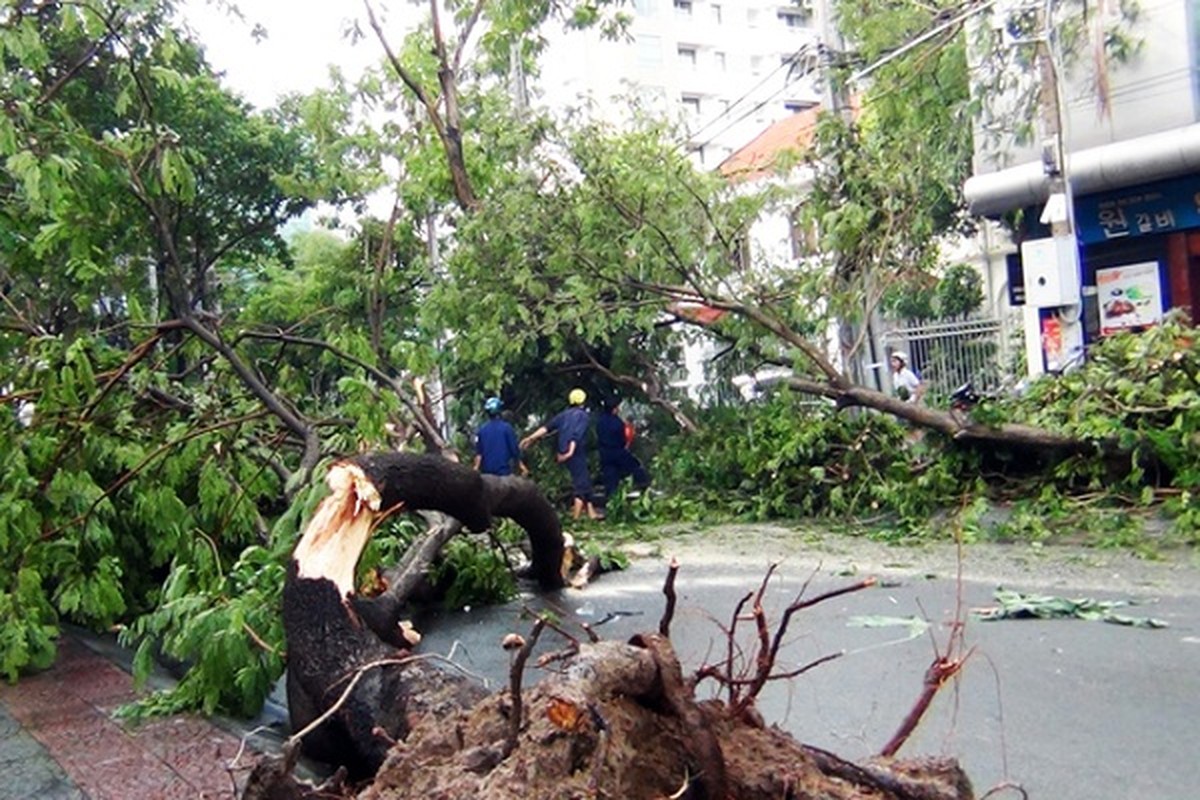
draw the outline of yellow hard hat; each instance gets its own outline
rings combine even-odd
[[[568,395],[568,401],[570,405],[582,405],[586,400],[586,395],[585,391],[579,388],[573,388]]]

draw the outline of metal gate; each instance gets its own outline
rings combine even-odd
[[[930,393],[944,397],[966,382],[971,381],[977,390],[986,391],[999,387],[1005,379],[1003,366],[1006,362],[1006,341],[1004,321],[997,318],[973,319],[931,323],[922,322],[886,331],[882,337],[887,352],[902,351],[908,354],[911,366],[926,384]]]

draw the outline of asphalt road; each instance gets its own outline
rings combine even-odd
[[[770,563],[777,564],[763,601],[772,622],[803,591],[806,598],[875,575],[879,585],[816,605],[794,616],[778,664],[786,671],[836,652],[844,655],[793,680],[769,685],[759,700],[764,717],[805,741],[857,760],[877,752],[913,705],[934,654],[933,640],[944,644],[957,610],[991,606],[996,586],[1059,596],[1139,601],[1127,614],[1162,619],[1169,627],[1155,630],[1073,619],[980,621],[967,614],[964,642],[971,653],[957,682],[946,685],[901,755],[944,754],[960,758],[980,795],[1007,780],[1022,785],[1029,797],[1059,800],[1194,800],[1200,793],[1200,567],[1190,554],[1151,564],[1110,552],[968,546],[960,580],[954,548],[889,548],[768,528],[742,528],[662,541],[644,549],[627,571],[603,575],[587,588],[545,596],[530,594],[505,607],[449,613],[423,622],[425,652],[447,653],[496,687],[506,683],[508,656],[497,645],[505,632],[528,632],[532,622],[521,617],[522,607],[553,609],[568,630],[579,620],[591,623],[606,638],[622,639],[640,631],[657,629],[664,607],[663,584],[671,554],[680,559],[672,639],[687,670],[723,657],[729,620],[740,598],[758,588]],[[914,617],[931,622],[928,630],[915,636],[904,626],[862,627],[858,618]],[[560,649],[563,643],[547,635],[544,649]],[[1008,789],[992,797],[1019,797]]]

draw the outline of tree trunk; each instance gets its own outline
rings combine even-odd
[[[418,641],[386,616],[396,611],[396,597],[376,604],[355,594],[355,565],[378,521],[399,506],[451,513],[475,530],[486,528],[495,513],[513,517],[529,531],[543,582],[552,585],[547,554],[563,548],[557,517],[531,482],[518,478],[487,479],[460,465],[435,457],[381,452],[335,463],[326,479],[332,491],[317,508],[293,554],[284,588],[283,611],[288,650],[288,702],[293,733],[281,757],[263,759],[249,779],[242,800],[351,797],[338,778],[319,788],[292,777],[297,747],[346,771],[351,779],[372,781],[356,796],[378,800],[438,797],[522,798],[604,797],[766,800],[783,797],[886,798],[893,800],[969,800],[973,795],[969,782],[955,761],[880,761],[860,766],[801,744],[776,729],[766,729],[744,700],[735,707],[715,700],[698,702],[665,633],[645,633],[625,642],[571,643],[567,652],[543,657],[539,665],[564,662],[549,678],[531,689],[521,689],[525,662],[546,622],[538,620],[528,642],[517,639],[509,690],[488,696],[462,674],[437,667],[431,657],[412,652]],[[459,527],[451,520],[420,545],[431,552]],[[406,569],[416,569],[427,557],[418,554]],[[673,609],[673,581],[663,588]]]
[[[782,380],[793,390],[833,399],[839,408],[856,406],[870,408],[892,415],[921,427],[937,431],[961,442],[986,442],[1001,443],[1024,447],[1059,450],[1065,454],[1094,452],[1098,449],[1108,453],[1116,447],[1115,443],[1086,441],[1062,435],[1037,427],[1015,424],[988,426],[973,422],[966,416],[909,402],[862,386],[850,385],[843,387],[811,379],[793,376]]]

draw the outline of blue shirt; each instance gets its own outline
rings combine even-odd
[[[493,418],[484,423],[478,430],[476,438],[476,453],[481,457],[480,468],[481,473],[503,476],[511,475],[513,471],[513,463],[521,457],[515,430],[509,423],[501,419]]]
[[[558,436],[557,445],[557,453],[566,453],[572,440],[576,443],[576,456],[580,455],[584,450],[586,442],[586,436],[590,423],[590,413],[581,406],[573,406],[559,413],[543,426],[549,431],[557,431]]]
[[[625,430],[625,423],[618,414],[605,412],[599,415],[596,423],[597,445],[601,453],[622,450],[626,449]]]

